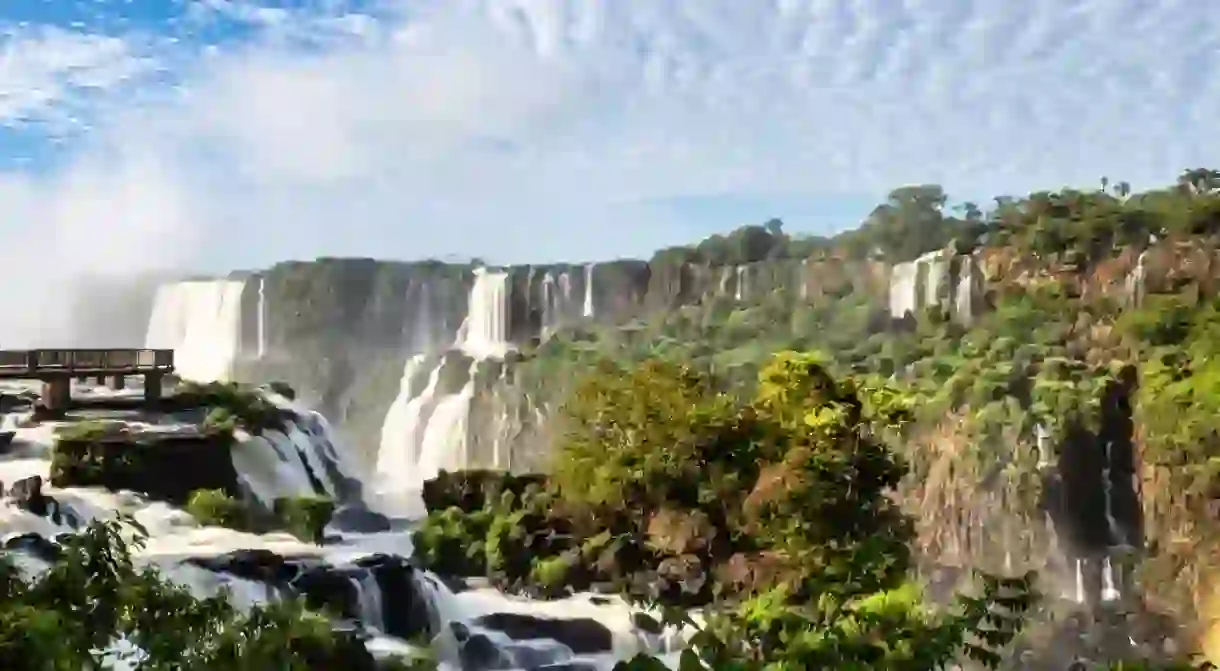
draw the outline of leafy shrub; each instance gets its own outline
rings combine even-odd
[[[214,424],[240,426],[253,433],[260,433],[265,430],[284,428],[283,412],[270,401],[253,389],[242,386],[236,383],[215,381],[206,383],[192,382],[184,382],[177,390],[176,394],[179,399],[191,401],[203,406],[209,406],[227,411],[226,415],[218,415],[212,418]],[[205,427],[209,424],[205,419]]]
[[[241,501],[227,495],[224,491],[216,489],[205,489],[192,492],[185,509],[202,524],[218,526],[240,530],[248,529],[250,523],[249,516],[245,506]]]
[[[273,507],[275,515],[288,531],[302,539],[321,544],[324,539],[324,531],[335,510],[335,502],[328,498],[309,496],[277,498]]]
[[[135,568],[131,551],[142,546],[147,533],[133,521],[93,521],[81,531],[62,540],[62,557],[34,579],[27,579],[6,554],[0,552],[0,668],[10,671],[40,671],[106,668],[113,664],[113,652],[105,651],[113,642],[124,638],[140,648],[144,657],[129,660],[136,671],[247,669],[282,669],[286,671],[327,671],[343,668],[358,671],[372,671],[372,661],[359,639],[334,632],[326,620],[305,610],[298,600],[290,599],[241,611],[229,599],[226,591],[215,597],[198,599],[184,587],[164,579],[153,567]],[[416,671],[436,667],[417,659],[409,667]],[[123,537],[127,535],[135,536],[130,545]]]

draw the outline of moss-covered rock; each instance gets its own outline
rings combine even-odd
[[[233,434],[225,431],[203,431],[191,434],[132,430],[120,422],[83,422],[61,429],[56,438],[52,456],[51,483],[57,487],[104,487],[113,491],[126,489],[178,505],[185,505],[194,490],[218,490],[235,497],[241,495],[230,453],[234,446]]]
[[[194,382],[184,382],[175,389],[174,396],[178,403],[202,406],[210,409],[204,421],[204,428],[230,432],[239,427],[253,434],[258,434],[266,430],[282,430],[290,413],[278,407],[255,389],[237,383],[216,381],[204,383]]]

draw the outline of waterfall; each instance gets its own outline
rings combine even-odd
[[[1131,304],[1138,307],[1142,303],[1145,290],[1146,270],[1146,263],[1147,249],[1139,254],[1137,258],[1135,267],[1132,272],[1128,275],[1125,282],[1125,286],[1127,297]]]
[[[924,305],[933,306],[942,304],[942,292],[947,281],[948,267],[948,261],[942,253],[937,253],[921,257],[920,261],[925,265],[927,272],[924,298]]]
[[[745,285],[746,279],[746,266],[735,266],[735,273],[736,277],[735,298],[736,301],[742,301],[744,296],[746,295]]]
[[[1083,570],[1083,560],[1078,557],[1075,561],[1075,593],[1074,597],[1077,604],[1083,604],[1086,600]]]
[[[544,336],[548,335],[552,330],[557,320],[555,319],[557,301],[554,276],[548,271],[544,275],[542,281],[542,307],[541,328]]]
[[[509,278],[507,273],[478,269],[470,293],[467,316],[456,335],[453,346],[439,357],[422,355],[411,358],[405,366],[399,392],[388,411],[383,425],[375,469],[375,488],[378,504],[386,513],[412,518],[423,512],[419,496],[424,481],[435,477],[440,469],[455,470],[468,467],[475,460],[470,443],[472,406],[477,392],[476,385],[481,362],[501,359],[514,347],[509,341]],[[496,468],[510,461],[502,453],[506,446],[502,435],[506,432],[499,426],[493,439],[492,462]],[[460,388],[456,388],[456,375],[447,374],[454,365],[467,367]],[[420,391],[417,381],[429,369],[427,385]],[[544,302],[548,284],[544,278]]]
[[[593,274],[595,263],[588,263],[585,268],[585,287],[583,309],[583,316],[587,318],[595,317],[594,308]]]
[[[422,490],[423,481],[435,478],[442,469],[452,471],[465,468],[469,462],[468,425],[478,363],[477,359],[472,363],[468,379],[459,392],[446,398],[437,405],[424,434],[418,460],[412,469],[411,478],[414,491]]]
[[[981,288],[980,272],[977,259],[973,255],[962,257],[957,286],[954,289],[953,302],[954,314],[960,324],[968,325],[974,318]]]
[[[1103,565],[1103,580],[1102,601],[1113,601],[1118,599],[1122,596],[1116,586],[1111,558],[1106,555]]]
[[[1050,433],[1044,424],[1038,423],[1035,427],[1035,434],[1037,458],[1037,465],[1039,469],[1045,468],[1052,465],[1051,459],[1052,455],[1050,443]]]
[[[266,309],[265,286],[265,277],[260,277],[258,285],[257,328],[257,357],[260,359],[265,358],[267,341],[266,338]]]
[[[420,354],[410,359],[405,366],[399,393],[391,405],[383,425],[375,472],[375,487],[380,506],[388,513],[413,518],[422,512],[421,503],[414,494],[419,490],[412,471],[419,461],[421,448],[443,367],[437,364],[432,370],[423,389],[417,394],[412,384],[428,363],[427,355]]]
[[[353,584],[357,592],[360,611],[360,620],[367,626],[379,632],[385,632],[384,615],[384,610],[381,587],[378,583],[375,575],[371,572],[366,572],[353,579]]]
[[[891,316],[896,319],[900,319],[917,311],[916,279],[919,268],[915,262],[907,262],[894,265],[892,269],[889,302]]]
[[[232,379],[234,365],[240,350],[242,294],[245,286],[241,281],[217,280],[213,281],[187,281],[162,286],[156,292],[145,341],[147,348],[175,350],[175,371],[181,378],[200,381],[227,380]]]
[[[470,294],[470,302],[464,339],[459,342],[461,349],[477,359],[502,358],[512,346],[507,341],[509,331],[508,306],[509,276],[507,272],[494,272],[481,268],[475,271],[475,281]],[[567,293],[566,281],[561,284]],[[565,275],[560,279],[567,280]]]

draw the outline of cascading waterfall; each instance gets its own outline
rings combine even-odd
[[[1110,538],[1111,545],[1126,545],[1125,535],[1113,514],[1111,473],[1112,467],[1112,443],[1107,439],[1104,443],[1104,467],[1102,471],[1104,511]],[[1116,588],[1111,559],[1107,553],[1103,566],[1103,577],[1104,583],[1102,600],[1114,600],[1121,596]]]
[[[372,572],[367,572],[353,579],[353,585],[357,592],[357,597],[360,608],[360,619],[367,626],[380,633],[385,632],[384,617],[384,609],[381,588]]]
[[[1083,560],[1078,557],[1075,561],[1075,591],[1074,600],[1079,604],[1085,603],[1086,599],[1083,571]]]
[[[889,302],[891,316],[896,319],[900,319],[909,314],[915,313],[918,307],[917,302],[916,280],[918,272],[918,265],[914,262],[894,264],[892,269]]]
[[[493,272],[482,268],[475,271],[475,281],[470,293],[470,302],[464,339],[459,340],[459,348],[477,359],[503,358],[511,348],[508,338],[509,327],[508,308],[509,275],[505,272]],[[566,297],[570,291],[566,274],[561,276],[561,286]]]
[[[257,357],[262,360],[266,354],[266,310],[265,277],[259,277],[258,290],[257,321]]]
[[[435,405],[434,401],[442,370],[442,365],[435,365],[428,377],[424,389],[418,392],[411,386],[429,363],[426,355],[420,354],[408,360],[403,373],[400,391],[391,405],[383,425],[375,472],[375,490],[379,498],[378,505],[387,513],[405,517],[415,517],[422,514],[422,504],[417,495],[422,481],[415,477],[414,467],[419,461],[426,428]]]
[[[585,287],[583,307],[582,315],[586,318],[591,318],[595,316],[594,309],[593,274],[595,263],[588,263],[585,268]]]
[[[734,267],[725,267],[720,270],[720,276],[718,282],[717,296],[727,296],[729,292],[729,285],[734,275]]]
[[[240,351],[243,282],[227,280],[178,282],[160,287],[156,293],[145,342],[147,348],[175,350],[175,371],[183,379],[201,381],[230,380]]]
[[[468,314],[457,334],[452,348],[438,359],[420,355],[409,360],[405,368],[398,396],[391,405],[384,422],[375,470],[375,487],[378,497],[377,504],[387,513],[409,517],[424,513],[420,496],[423,482],[436,476],[439,470],[455,470],[468,467],[472,462],[470,443],[472,405],[477,391],[475,385],[481,363],[490,360],[500,360],[515,347],[509,341],[509,277],[506,272],[478,269],[470,292]],[[460,388],[444,388],[446,380],[452,380],[454,376],[442,374],[446,367],[459,364],[468,359],[465,380]],[[509,446],[502,438],[503,430],[497,430],[493,442],[492,464],[499,469],[510,460],[502,452]],[[426,387],[420,391],[414,386],[428,366],[432,366]],[[560,281],[561,291],[567,283]]]
[[[1043,423],[1038,423],[1035,427],[1035,435],[1037,458],[1037,464],[1039,469],[1045,468],[1052,465],[1051,460],[1050,432]]]
[[[944,286],[948,279],[947,275],[949,270],[947,260],[944,256],[939,255],[921,258],[927,270],[924,300],[924,305],[940,305]]]
[[[468,426],[471,402],[474,396],[474,384],[478,363],[477,359],[472,365],[467,381],[458,393],[447,397],[437,405],[424,434],[419,457],[412,470],[411,479],[420,490],[424,481],[435,478],[441,469],[451,471],[462,469],[469,463]]]
[[[747,294],[745,285],[746,281],[746,266],[737,266],[735,269],[736,280],[735,295],[735,301],[742,301],[744,296]]]

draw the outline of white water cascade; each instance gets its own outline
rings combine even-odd
[[[595,316],[593,279],[595,263],[588,263],[585,268],[585,287],[583,307],[582,313],[584,317],[591,318]]]
[[[266,328],[266,317],[267,313],[265,287],[265,277],[260,277],[258,287],[257,322],[257,357],[262,360],[265,356],[267,347]]]
[[[405,365],[399,392],[388,411],[383,426],[374,475],[375,505],[388,514],[411,518],[421,516],[424,511],[420,494],[423,482],[436,476],[439,470],[456,470],[470,466],[470,415],[476,391],[475,383],[481,362],[501,359],[514,347],[509,341],[509,280],[508,273],[478,269],[470,293],[467,318],[459,329],[453,347],[439,357],[416,355]],[[463,384],[458,388],[445,388],[445,381],[454,379],[450,366],[467,366]],[[493,460],[497,466],[508,461],[500,452],[503,447],[498,440]],[[427,381],[421,388],[419,381],[430,365]]]
[[[918,265],[914,262],[907,262],[894,265],[891,272],[891,280],[889,298],[890,313],[895,319],[900,319],[909,314],[915,313],[918,308],[918,300],[916,284]]]
[[[175,350],[175,372],[184,379],[203,381],[228,380],[232,378],[240,347],[242,294],[245,286],[242,281],[217,280],[213,281],[187,281],[161,286],[156,293],[145,342],[147,348]]]
[[[509,277],[507,272],[495,272],[480,268],[475,271],[475,280],[471,291],[467,318],[463,337],[459,335],[458,346],[465,352],[478,359],[503,358],[512,347],[508,340],[508,307]]]

